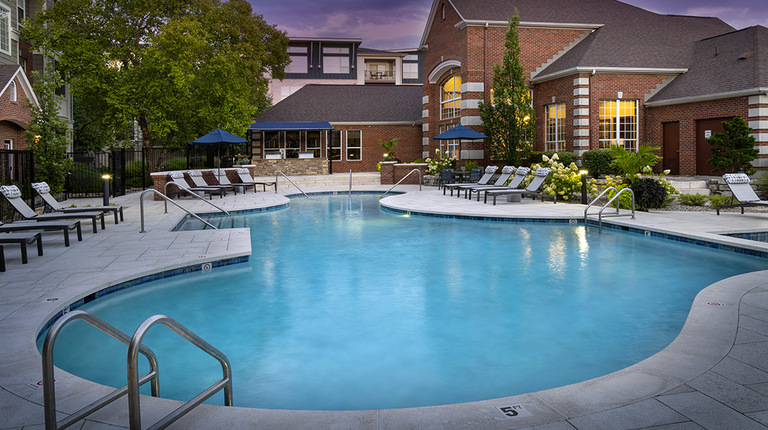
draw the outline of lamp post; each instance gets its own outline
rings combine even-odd
[[[586,177],[589,171],[585,170],[580,170],[579,173],[581,177],[581,189],[582,199],[581,203],[585,205],[587,204],[587,186]]]
[[[103,180],[103,206],[109,206],[110,187],[110,183],[111,175],[107,174],[103,174],[101,177]]]

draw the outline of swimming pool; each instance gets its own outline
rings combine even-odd
[[[372,409],[453,403],[506,396],[577,382],[624,368],[662,349],[677,335],[695,294],[703,287],[730,275],[767,268],[765,260],[608,230],[601,235],[580,226],[500,223],[403,216],[380,212],[375,198],[355,195],[292,201],[290,210],[246,216],[237,221],[252,227],[253,255],[249,267],[233,267],[176,278],[117,293],[83,307],[130,333],[143,318],[158,313],[171,315],[227,354],[234,365],[235,405],[287,409]],[[218,367],[161,330],[148,334],[146,341],[160,356],[163,396],[185,400],[218,377]],[[63,349],[72,343],[62,339],[56,351],[56,365],[91,380],[118,386],[124,384],[124,350],[118,347],[106,354],[115,358],[90,357]],[[94,351],[104,338],[74,324],[61,334],[89,340],[82,350]],[[196,376],[193,389],[176,386],[188,373]]]

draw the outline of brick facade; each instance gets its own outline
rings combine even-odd
[[[32,117],[24,87],[17,76],[14,80],[16,87],[16,101],[12,101],[10,97],[10,91],[8,88],[0,97],[0,139],[2,144],[7,140],[11,140],[14,151],[28,148],[25,135],[26,127],[32,120]],[[1,144],[0,149],[5,148]]]

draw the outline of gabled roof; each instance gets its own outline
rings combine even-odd
[[[694,44],[693,57],[688,71],[675,79],[647,101],[646,105],[655,106],[751,95],[768,92],[768,28],[761,26],[754,26],[748,28],[699,41]]]
[[[422,85],[328,85],[308,84],[298,90],[255,118],[254,122],[329,122],[333,124],[358,123],[422,123]]]
[[[2,90],[0,90],[0,97],[7,91],[14,79],[18,78],[22,88],[17,88],[19,100],[23,100],[23,97],[27,97],[32,105],[38,107],[39,103],[33,90],[31,84],[22,70],[21,66],[17,65],[0,65],[0,86],[2,86]]]

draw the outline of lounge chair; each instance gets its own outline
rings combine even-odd
[[[511,181],[506,186],[500,187],[485,187],[477,190],[477,201],[481,200],[480,199],[480,195],[493,190],[512,190],[517,189],[526,177],[530,171],[530,168],[526,167],[518,167],[515,171],[515,175],[513,176]]]
[[[201,193],[208,194],[210,200],[212,199],[212,195],[216,194],[223,198],[223,191],[219,189],[211,188],[190,187],[184,178],[184,173],[179,171],[169,172],[170,180],[168,184],[172,184],[180,190],[175,193],[177,197],[186,194],[181,191],[185,190],[188,192],[197,194]],[[167,184],[166,186],[166,192],[167,190]]]
[[[471,184],[464,183],[446,184],[443,188],[443,194],[445,195],[446,188],[451,190],[451,197],[454,189],[458,190],[462,187],[477,185],[488,185],[493,176],[498,168],[497,166],[486,166],[484,175],[476,182]],[[458,191],[456,195],[460,195],[460,191]]]
[[[37,183],[32,183],[32,188],[38,193],[45,203],[52,211],[65,213],[80,212],[92,212],[113,213],[115,224],[118,224],[118,215],[120,222],[124,220],[122,206],[100,206],[78,207],[64,208],[50,193],[50,188],[46,182],[41,182]]]
[[[493,195],[493,204],[496,205],[496,197],[502,195],[512,195],[516,194],[521,196],[528,195],[545,197],[549,197],[554,199],[554,203],[556,203],[556,195],[547,195],[539,193],[538,191],[551,172],[551,168],[538,168],[533,179],[529,185],[524,189],[494,190],[488,190],[485,194],[484,203],[487,203],[487,199],[489,195]]]
[[[105,226],[104,213],[100,212],[96,213],[88,212],[54,213],[38,214],[21,199],[21,193],[17,186],[11,185],[9,186],[0,186],[0,191],[16,210],[27,220],[42,221],[46,221],[68,219],[91,219],[93,226],[93,232],[97,234],[97,220],[101,222],[102,230]]]
[[[0,243],[12,243],[19,244],[21,249],[21,254],[22,264],[28,264],[27,244],[32,244],[36,242],[37,244],[38,255],[43,256],[43,246],[40,232],[32,232],[30,233],[8,233],[0,234]]]
[[[454,169],[441,169],[438,179],[438,189],[442,188],[446,184],[450,184],[455,183],[454,173]]]
[[[515,171],[515,166],[504,166],[500,175],[493,184],[485,185],[471,185],[464,187],[459,187],[465,191],[465,198],[471,199],[472,193],[477,192],[482,189],[489,188],[496,188],[504,186],[510,178]]]
[[[20,231],[33,231],[37,230],[48,231],[62,231],[64,236],[64,243],[66,247],[70,246],[69,233],[71,230],[76,232],[78,241],[82,241],[82,235],[81,224],[79,220],[73,221],[42,221],[38,222],[30,221],[20,221],[4,224],[0,222],[0,233],[6,233]]]
[[[243,193],[250,187],[255,189],[255,184],[247,183],[232,183],[227,176],[226,171],[222,169],[217,169],[212,172],[215,178],[220,185],[225,185],[232,186],[236,195],[238,188],[241,188]]]
[[[251,176],[250,171],[246,168],[238,168],[236,171],[241,182],[250,184],[259,185],[263,185],[263,191],[266,191],[266,186],[270,186],[274,187],[276,193],[277,191],[277,181],[257,181]],[[254,191],[255,193],[255,186]]]
[[[756,206],[768,207],[768,200],[761,200],[752,188],[750,184],[750,179],[746,174],[740,173],[734,174],[725,174],[723,177],[732,194],[730,201],[729,199],[730,204],[718,206],[716,210],[718,216],[721,208],[740,207],[743,215],[745,207],[758,207]],[[733,203],[734,198],[739,203]]]
[[[208,188],[220,190],[225,197],[227,191],[230,190],[234,191],[234,187],[230,185],[214,185],[208,184],[205,180],[201,171],[199,170],[191,170],[187,172],[187,173],[192,181],[196,188]]]

